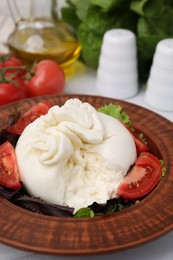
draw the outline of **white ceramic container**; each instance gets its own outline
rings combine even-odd
[[[110,97],[121,99],[125,99],[135,95],[138,91],[138,77],[137,66],[136,43],[136,38],[134,33],[126,29],[111,29],[104,34],[103,40],[97,73],[96,85],[98,93],[105,96]]]
[[[160,110],[167,111],[173,111],[173,38],[169,38],[171,39],[165,39],[159,42],[156,47],[155,53],[153,58],[153,62],[151,68],[146,90],[145,97],[146,102],[153,107]]]

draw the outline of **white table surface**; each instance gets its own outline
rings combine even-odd
[[[0,260],[14,260],[25,259],[40,260],[42,259],[51,260],[55,259],[60,260],[60,259],[64,260],[68,259],[89,260],[97,259],[95,260],[101,260],[105,259],[110,260],[116,259],[117,260],[172,260],[173,258],[173,231],[151,242],[141,246],[131,249],[117,253],[111,254],[94,256],[76,257],[68,257],[52,256],[36,254],[28,252],[23,251],[0,244]],[[96,72],[91,69],[82,66],[82,69],[79,73],[67,80],[66,84],[65,93],[70,94],[70,93],[77,94],[85,94],[98,95],[95,85],[96,79]],[[173,121],[173,112],[166,112],[157,110],[148,105],[145,101],[145,89],[142,87],[139,91],[136,96],[125,100],[126,101],[142,106],[151,110],[157,113],[171,121]],[[2,38],[4,43],[7,37],[7,32],[3,26],[4,34],[0,36],[0,42]],[[7,27],[12,24],[9,22]],[[0,49],[1,51],[1,44]],[[1,21],[1,15],[0,18]]]

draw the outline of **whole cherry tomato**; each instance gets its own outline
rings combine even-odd
[[[4,105],[10,103],[24,98],[27,97],[27,89],[24,81],[21,79],[17,77],[10,81],[6,80],[5,82],[0,82],[0,105]]]
[[[10,75],[16,73],[17,76],[21,76],[25,74],[26,72],[26,70],[22,69],[23,64],[24,65],[22,61],[14,56],[13,54],[7,54],[1,53],[0,56],[0,71],[4,73],[6,77],[10,77]],[[2,70],[5,69],[5,71]]]
[[[34,69],[34,74],[30,80],[28,86],[28,92],[29,96],[40,96],[52,94],[61,94],[64,92],[65,84],[65,76],[63,71],[59,65],[55,61],[49,60],[42,60],[34,66],[33,71]]]

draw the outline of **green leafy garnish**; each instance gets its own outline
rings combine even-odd
[[[96,202],[89,206],[88,207],[79,209],[74,215],[74,217],[79,218],[91,217],[98,216],[103,216],[117,212],[125,209],[135,204],[136,204],[137,201],[136,200],[124,199],[120,197],[118,198],[116,198],[108,200],[105,204],[100,204]]]
[[[166,168],[163,160],[160,160],[160,162],[162,166],[162,174],[161,178],[165,176],[166,172]]]
[[[139,133],[138,136],[142,142],[146,145],[148,144],[148,143],[143,133]]]
[[[75,218],[81,218],[90,217],[94,217],[94,213],[89,207],[87,208],[82,208],[77,211],[74,215]]]
[[[98,108],[98,112],[100,112],[111,116],[121,121],[127,125],[131,127],[132,127],[132,126],[129,116],[124,112],[122,107],[119,105],[114,105],[110,103],[110,104],[102,106],[103,107]]]

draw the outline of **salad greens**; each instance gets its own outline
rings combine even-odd
[[[129,116],[124,112],[122,107],[119,105],[114,105],[110,103],[111,104],[105,105],[103,106],[98,109],[98,112],[104,113],[113,117],[121,121],[127,125],[129,125],[131,128],[131,122]]]
[[[74,215],[75,218],[79,218],[90,217],[94,217],[94,212],[88,207],[86,208],[82,208],[77,211]]]
[[[97,216],[102,216],[110,214],[116,212],[120,211],[129,207],[139,202],[139,200],[134,200],[124,199],[121,197],[117,198],[116,198],[108,200],[105,204],[99,204],[95,202],[91,205],[85,208],[82,208],[77,211],[74,215],[75,218],[94,217]]]
[[[68,7],[67,5],[61,9],[62,17],[65,21],[73,26],[77,33],[78,38],[82,46],[82,58],[87,65],[95,69],[96,69],[98,65],[101,46],[104,33],[108,30],[114,28],[125,28],[131,30],[136,34],[137,40],[139,75],[141,79],[147,79],[156,45],[161,39],[173,37],[173,0],[67,0]]]
[[[165,176],[166,172],[166,168],[163,160],[160,160],[160,162],[162,166],[162,174],[161,178]]]

